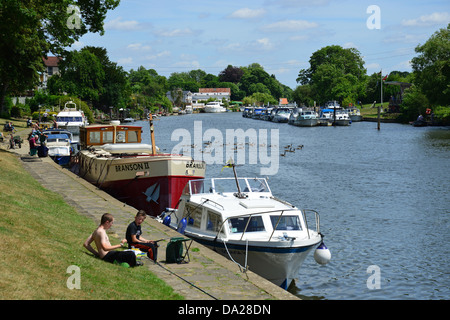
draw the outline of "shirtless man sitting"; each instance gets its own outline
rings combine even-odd
[[[133,268],[136,264],[136,256],[134,252],[130,251],[115,251],[115,249],[121,248],[126,243],[126,239],[121,240],[120,244],[112,246],[107,235],[106,230],[110,229],[114,222],[114,219],[112,215],[108,213],[102,215],[100,224],[96,230],[88,237],[84,243],[84,247],[93,254],[103,260],[109,262],[114,263],[115,261],[120,264],[126,262]],[[97,252],[91,245],[92,242],[95,242],[97,248]]]

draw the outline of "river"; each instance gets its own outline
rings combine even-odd
[[[182,150],[207,161],[207,177],[232,176],[230,169],[221,170],[232,154],[226,152],[226,147],[214,149],[214,153],[207,153],[206,141],[220,141],[229,146],[238,140],[227,139],[227,131],[239,136],[243,132],[249,136],[244,144],[237,143],[234,161],[243,165],[237,168],[239,176],[267,176],[273,193],[301,208],[314,209],[320,213],[321,231],[325,236],[325,243],[332,253],[332,261],[326,266],[317,265],[311,253],[300,270],[295,284],[289,291],[303,299],[335,299],[350,300],[389,299],[450,299],[449,234],[450,194],[450,128],[434,127],[415,128],[409,125],[382,123],[381,130],[377,130],[377,123],[357,122],[347,127],[320,127],[304,128],[283,124],[245,118],[239,113],[218,114],[199,114],[164,117],[154,121],[156,145],[165,152]],[[147,122],[135,122],[144,128],[144,142],[150,143],[149,126]],[[282,155],[286,145],[304,147]]]

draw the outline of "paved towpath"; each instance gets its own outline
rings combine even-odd
[[[158,251],[158,265],[146,258],[142,259],[145,267],[162,279],[177,292],[189,300],[294,300],[298,298],[263,278],[249,271],[242,273],[237,265],[213,251],[195,242],[191,246],[189,253],[190,262],[186,264],[171,264],[165,263],[165,253],[167,241],[161,241]],[[115,223],[111,232],[119,238],[124,238],[126,227],[133,220],[137,210],[117,200],[71,172],[55,163],[49,158],[40,158],[28,155],[29,146],[26,140],[20,149],[11,150],[19,155],[25,169],[46,188],[63,196],[66,202],[72,206],[80,213],[93,219],[98,223],[102,214],[109,211],[115,218]],[[178,233],[149,217],[143,223],[143,233],[147,238],[156,239],[175,237],[180,237]],[[24,130],[19,133],[25,140],[29,130]],[[84,239],[80,239],[80,245]]]

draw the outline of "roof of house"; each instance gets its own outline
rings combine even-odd
[[[231,89],[229,88],[199,88],[199,93],[220,93],[218,92],[225,93],[231,93]]]
[[[59,57],[50,56],[46,58],[44,57],[42,58],[46,67],[57,67],[59,63],[60,59],[61,61],[62,59],[63,58]]]

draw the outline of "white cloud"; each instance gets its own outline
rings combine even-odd
[[[450,22],[450,14],[446,12],[437,12],[427,15],[420,16],[419,18],[407,20],[403,20],[402,23],[403,26],[430,26],[442,24],[446,24]]]
[[[267,25],[263,27],[262,28],[263,31],[270,32],[295,32],[318,27],[318,24],[314,22],[309,22],[305,20],[284,20],[286,21],[281,21]]]
[[[241,43],[236,42],[234,43],[229,44],[220,49],[222,51],[227,52],[231,51],[240,52],[248,52],[252,53],[256,50],[270,51],[271,50],[275,47],[273,43],[271,42],[269,38],[265,37],[267,38],[263,38],[252,41]]]
[[[249,19],[258,18],[262,16],[266,13],[265,9],[257,9],[243,8],[233,12],[230,16],[231,18],[244,19]]]
[[[127,46],[127,50],[128,49],[135,51],[147,51],[151,50],[151,47],[147,45],[143,45],[142,43],[135,43]]]
[[[121,65],[128,65],[133,63],[133,59],[132,57],[128,57],[126,58],[122,58],[118,60],[118,64]]]
[[[129,31],[136,30],[140,29],[140,26],[138,22],[134,20],[124,21],[123,22],[121,16],[117,18],[109,21],[105,23],[104,28],[110,30],[114,30]]]
[[[170,30],[166,29],[160,29],[155,31],[155,34],[159,36],[166,37],[180,37],[191,36],[197,33],[197,34],[200,32],[196,31],[195,31],[189,28],[185,28],[183,29],[174,29]]]
[[[166,50],[167,51],[163,51],[153,55],[149,55],[145,57],[148,60],[154,60],[158,58],[167,57],[165,56],[170,56],[171,52]]]

